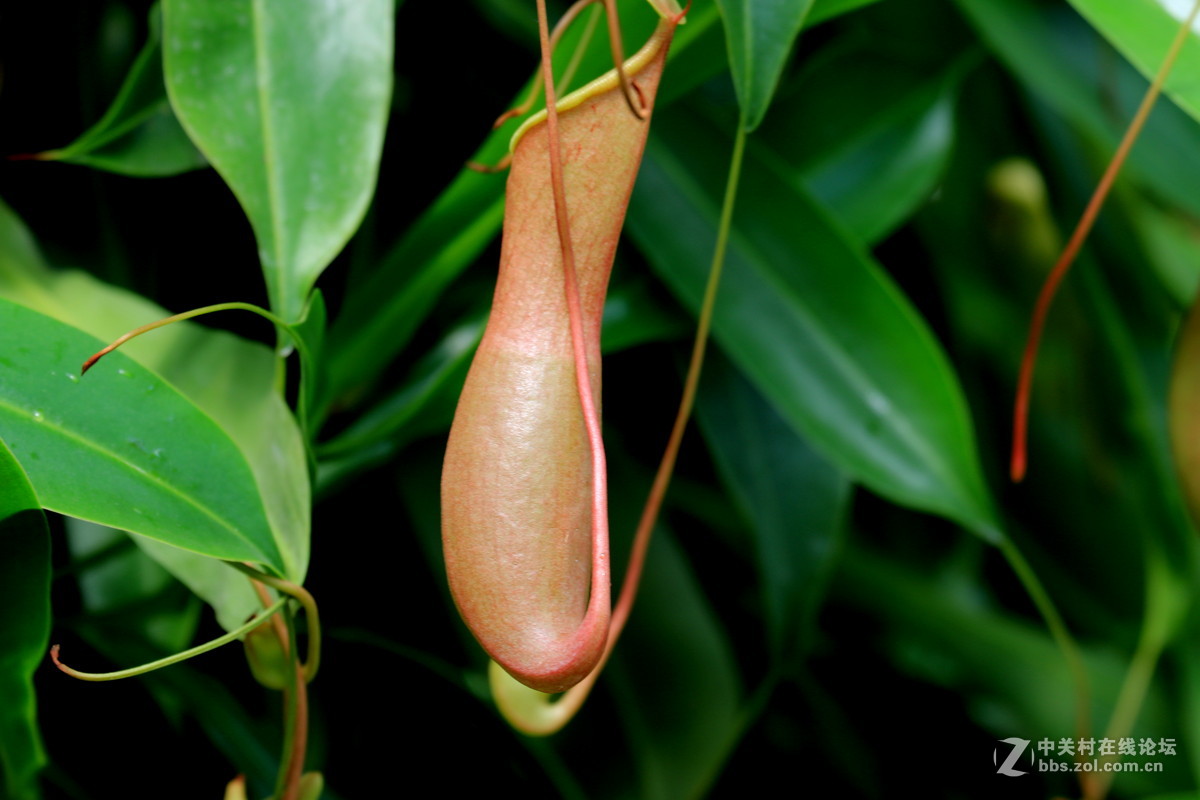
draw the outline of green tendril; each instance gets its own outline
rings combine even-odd
[[[275,602],[262,613],[242,626],[218,638],[193,648],[140,666],[108,673],[90,673],[77,670],[67,666],[59,660],[60,645],[55,644],[50,651],[50,656],[57,668],[63,672],[80,680],[92,682],[100,682],[118,680],[148,673],[189,659],[236,640],[267,622],[287,604],[288,598],[284,597]]]

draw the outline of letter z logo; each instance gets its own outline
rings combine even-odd
[[[1015,764],[1028,746],[1031,740],[1010,737],[999,741],[1003,744],[1010,744],[1012,748],[1004,762],[998,766],[997,773],[1007,776],[1019,776],[1027,773],[1025,771],[1014,769]],[[997,763],[999,747],[994,750],[993,763]]]

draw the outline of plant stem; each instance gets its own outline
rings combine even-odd
[[[693,408],[704,361],[729,238],[747,135],[746,129],[739,125],[735,138],[714,251],[699,317],[684,388],[673,426],[637,529],[626,575],[614,614],[610,636],[613,640],[619,635],[629,615],[635,598],[651,535],[672,477],[680,446]]]
[[[284,692],[284,734],[280,773],[278,777],[275,796],[279,800],[298,800],[307,746],[308,722],[307,683],[304,674],[304,668],[298,660],[297,653],[294,617],[287,613],[287,651],[294,667],[289,672],[288,685]]]
[[[286,626],[287,624],[281,615],[276,615],[273,619],[272,627],[281,647],[282,652],[289,655],[291,651],[289,648],[290,644]],[[254,590],[258,596],[264,607],[270,606],[272,600],[267,591],[265,585],[251,577],[250,581]]]
[[[306,681],[311,682],[315,677],[319,667],[321,643],[321,633],[318,609],[314,599],[309,592],[297,584],[266,574],[240,562],[226,561],[225,563],[246,574],[255,580],[267,585],[296,600],[304,607],[308,622],[308,645],[307,658],[304,664]]]
[[[1147,554],[1143,619],[1140,636],[1120,690],[1105,736],[1115,740],[1126,737],[1131,731],[1146,697],[1159,658],[1169,639],[1172,601],[1171,594],[1172,587],[1170,570],[1157,548],[1152,546]],[[1085,793],[1085,800],[1101,800],[1107,792],[1115,775],[1111,772],[1101,772],[1092,777],[1094,793]]]
[[[1033,570],[1010,539],[1005,537],[999,547],[1037,608],[1066,661],[1076,691],[1076,730],[1079,738],[1086,738],[1091,727],[1090,710],[1090,679],[1078,645],[1073,638],[1049,595]]]
[[[1000,548],[1037,608],[1066,661],[1076,691],[1076,736],[1080,739],[1088,738],[1091,727],[1091,693],[1089,676],[1079,648],[1066,626],[1052,600],[1033,570],[1010,539],[1003,538]],[[1083,800],[1099,800],[1096,794],[1097,780],[1093,773],[1082,772],[1079,779]]]
[[[288,681],[283,693],[284,716],[283,729],[283,748],[275,795],[280,800],[295,800],[298,796],[307,746],[308,718],[307,685],[303,668],[296,655],[297,651],[294,619],[290,607],[283,616],[275,616],[274,632],[279,640],[282,651],[292,664],[288,672]],[[257,579],[251,578],[252,586],[265,606],[270,600],[265,585]]]

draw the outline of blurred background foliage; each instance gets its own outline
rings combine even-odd
[[[361,228],[319,282],[328,313],[310,433],[317,466],[309,587],[320,602],[327,635],[322,677],[314,683],[311,767],[327,774],[327,797],[364,798],[420,778],[447,793],[514,790],[530,797],[737,797],[768,781],[785,791],[883,799],[916,788],[928,797],[1078,797],[1075,775],[996,775],[997,740],[1076,737],[1073,675],[1013,565],[1028,563],[1078,643],[1088,674],[1092,735],[1103,736],[1121,694],[1137,713],[1130,735],[1178,742],[1160,774],[1120,774],[1112,797],[1193,797],[1200,773],[1200,620],[1195,608],[1196,548],[1169,459],[1164,407],[1174,334],[1200,280],[1200,169],[1193,40],[1050,318],[1032,401],[1030,476],[1018,487],[1006,480],[1014,382],[1033,298],[1165,51],[1173,23],[1154,0],[1119,5],[1092,0],[815,0],[764,121],[750,136],[722,294],[697,409],[629,629],[592,700],[561,736],[539,741],[512,733],[488,703],[483,656],[457,618],[439,559],[437,490],[444,439],[495,280],[504,177],[463,171],[466,160],[498,161],[513,127],[484,136],[529,78],[537,58],[532,0],[408,1],[396,8],[395,82],[377,189]],[[0,13],[0,155],[51,152],[50,159],[0,162],[0,296],[17,298],[31,236],[52,270],[76,269],[175,311],[233,299],[268,303],[252,230],[232,193],[180,128],[163,92],[159,22],[148,0],[7,5]],[[674,46],[615,270],[605,326],[605,424],[618,566],[674,415],[739,112],[717,3],[697,0]],[[268,795],[277,763],[279,704],[252,681],[237,647],[135,680],[93,687],[41,667],[35,678],[46,767],[33,798],[218,797],[233,774],[246,773],[255,797]],[[53,516],[53,636],[77,664],[137,664],[221,631],[212,610],[122,534]],[[80,307],[115,302],[96,281],[57,281],[58,302]],[[642,41],[654,21],[644,2],[622,2],[627,43]],[[270,344],[268,325],[228,314],[210,324]],[[580,76],[605,69],[607,41],[593,41]]]

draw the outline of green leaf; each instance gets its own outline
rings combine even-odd
[[[299,318],[315,280],[358,228],[373,192],[391,95],[393,10],[392,0],[367,0],[335,4],[310,0],[166,0],[164,7],[165,78],[172,105],[189,135],[234,191],[253,226],[274,311],[289,322]]]
[[[311,503],[305,448],[296,421],[274,387],[275,362],[269,350],[229,335],[197,326],[170,343],[171,349],[158,359],[146,358],[146,363],[162,370],[163,376],[182,391],[197,407],[210,416],[236,445],[253,472],[253,478],[291,580],[302,581],[308,565]],[[141,338],[150,339],[161,330]]]
[[[702,586],[670,534],[660,529],[651,543],[637,605],[602,680],[611,686],[639,768],[641,790],[636,796],[658,800],[704,796],[742,734],[741,689],[731,644],[707,600]]]
[[[754,130],[761,122],[769,106],[787,58],[813,4],[813,0],[716,0],[725,22],[730,66],[741,109],[741,125],[748,131]]]
[[[953,143],[953,115],[958,86],[976,58],[956,60],[939,73],[928,75],[915,72],[900,58],[873,45],[848,49],[809,68],[777,97],[772,115],[760,129],[755,141],[771,150],[789,179],[804,181],[813,194],[850,230],[867,242],[877,242],[895,229],[932,195],[948,161]]]
[[[1070,0],[1071,4],[1149,80],[1158,72],[1192,4],[1189,0],[1174,2],[1167,0]],[[1200,120],[1200,82],[1195,78],[1200,72],[1200,37],[1193,29],[1164,85],[1164,91],[1195,119]]]
[[[162,375],[219,424],[234,441],[252,469],[277,542],[294,581],[303,578],[308,562],[311,495],[304,444],[295,419],[274,386],[274,356],[268,348],[189,322],[173,324],[125,344],[121,352]],[[132,293],[105,284],[82,272],[54,272],[45,265],[28,231],[7,206],[0,202],[0,296],[37,310],[83,330],[106,342],[137,326],[167,316],[168,311]],[[238,627],[259,604],[243,576],[202,556],[159,546],[144,537],[134,537],[137,544],[216,609],[219,622],[227,628]]]
[[[204,167],[207,163],[180,125],[170,106],[163,81],[160,13],[157,6],[151,11],[149,38],[131,68],[113,103],[99,121],[66,147],[40,154],[37,158],[86,165],[117,173],[140,177],[168,176]]]
[[[4,442],[0,440],[0,698],[0,774],[4,796],[13,800],[31,800],[38,797],[37,774],[47,762],[38,731],[33,675],[47,655],[50,623],[50,540],[44,514],[25,473]]]
[[[774,656],[790,654],[797,643],[807,643],[843,529],[851,488],[843,476],[807,446],[768,403],[721,354],[711,351],[706,361],[696,414],[723,478],[753,529],[770,642]]]
[[[955,374],[924,321],[882,270],[846,236],[804,191],[781,182],[771,165],[764,165],[750,149],[745,166],[723,283],[714,318],[714,336],[728,354],[787,421],[833,463],[875,491],[899,503],[950,517],[993,542],[1001,537],[992,500],[982,478],[972,425]],[[731,145],[702,122],[681,113],[659,119],[632,202],[628,227],[655,269],[691,310],[699,307],[724,180],[720,172],[699,167],[723,163]]]
[[[119,351],[110,355],[85,380],[79,377],[80,354],[94,353],[103,343],[72,327],[8,301],[0,299],[0,436],[21,460],[44,508],[137,533],[215,558],[258,562],[288,575],[287,566],[274,537],[251,468],[232,440],[213,420],[169,384]]]
[[[811,26],[850,12],[879,1],[880,0],[814,0],[805,26]]]

